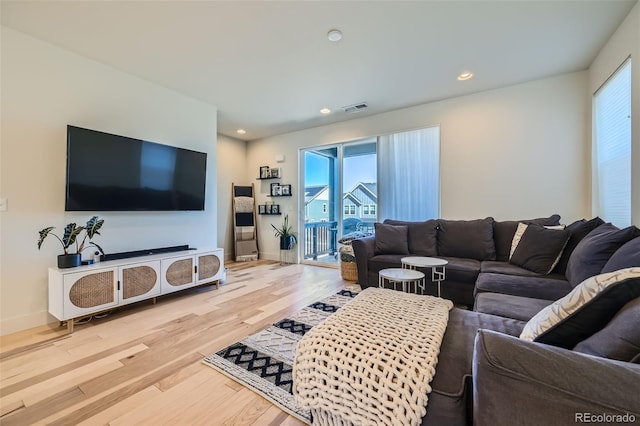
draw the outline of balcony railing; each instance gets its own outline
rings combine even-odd
[[[327,254],[332,255],[336,254],[337,248],[337,221],[331,222],[313,222],[305,223],[304,238],[304,258],[307,259],[311,258],[316,261],[319,256]]]

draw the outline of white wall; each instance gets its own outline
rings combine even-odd
[[[66,125],[70,124],[202,151],[208,153],[206,205],[204,212],[132,212],[98,213],[106,222],[97,241],[108,253],[173,245],[189,244],[196,247],[217,246],[216,129],[216,108],[24,35],[2,26],[1,101],[1,146],[0,197],[8,198],[8,211],[0,213],[1,251],[0,290],[1,300],[0,329],[3,334],[55,321],[47,312],[47,268],[54,265],[61,248],[53,238],[46,240],[40,252],[36,246],[39,230],[47,226],[54,226],[60,231],[68,221],[83,223],[95,212],[77,213],[64,213],[66,141]]]
[[[628,56],[632,57],[632,174],[632,223],[640,227],[640,3],[637,3],[626,18],[599,53],[589,69],[589,98],[593,95],[597,90],[615,71],[625,60]]]
[[[232,198],[231,191],[232,183],[239,185],[249,185],[253,182],[257,182],[255,179],[257,175],[252,174],[248,171],[246,158],[247,154],[247,143],[224,135],[218,134],[217,146],[218,158],[218,178],[217,182],[218,194],[218,247],[224,248],[225,259],[234,259],[233,217],[232,212]]]
[[[283,169],[283,183],[293,183],[294,198],[281,202],[284,211],[295,221],[302,206],[298,205],[300,190],[298,182],[298,148],[351,140],[440,124],[441,128],[441,217],[451,219],[466,219],[492,216],[499,220],[525,218],[560,213],[565,223],[590,215],[588,163],[588,129],[589,99],[586,93],[588,76],[584,71],[456,98],[254,141],[248,144],[248,168],[257,171],[261,164],[273,164],[274,154],[285,154],[286,162],[280,165]],[[278,260],[277,240],[268,231],[270,223],[276,223],[280,219],[268,216],[260,218],[261,256]],[[262,188],[262,202],[268,192],[268,185]]]

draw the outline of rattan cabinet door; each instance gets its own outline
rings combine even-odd
[[[161,274],[160,270],[161,264],[160,260],[143,262],[119,267],[120,299],[120,304],[126,304],[159,296],[161,291],[160,278]]]
[[[105,268],[94,270],[86,271],[75,273],[65,274],[63,279],[64,285],[64,318],[73,318],[97,312],[117,306],[119,302],[116,277],[117,277],[117,268]]]
[[[197,274],[197,280],[196,284],[203,284],[218,280],[221,278],[224,267],[223,258],[223,250],[219,250],[201,254],[196,256]]]
[[[161,294],[165,294],[177,291],[194,286],[195,284],[195,258],[192,254],[191,256],[184,256],[166,259],[162,259],[161,263],[162,267]]]

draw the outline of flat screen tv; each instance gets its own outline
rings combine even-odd
[[[65,211],[181,211],[204,210],[206,173],[206,153],[189,150],[68,125],[67,130],[67,163]]]

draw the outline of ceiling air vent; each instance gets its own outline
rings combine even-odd
[[[348,106],[342,107],[343,111],[347,113],[355,113],[359,112],[368,108],[368,104],[366,102],[362,102],[360,103],[355,104]]]

